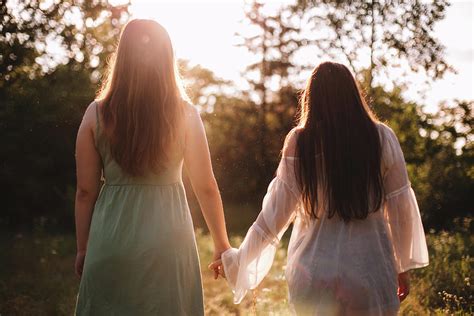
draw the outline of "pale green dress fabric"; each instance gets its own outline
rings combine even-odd
[[[105,182],[95,205],[90,231],[87,252],[77,302],[76,315],[204,315],[202,287],[200,269],[192,221],[182,181],[183,146],[178,150],[171,163],[164,171],[141,178],[132,178],[126,175],[111,157],[106,138],[101,134],[100,120],[97,119],[96,145],[102,159]]]

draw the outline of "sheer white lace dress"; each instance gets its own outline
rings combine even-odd
[[[291,222],[294,224],[289,245],[286,272],[290,302],[298,314],[309,315],[379,315],[396,314],[399,308],[397,274],[411,269],[428,266],[428,255],[424,232],[416,199],[408,178],[403,154],[396,136],[390,128],[379,123],[379,132],[382,144],[382,168],[385,196],[382,208],[378,211],[370,214],[366,220],[355,220],[345,223],[336,216],[328,219],[324,209],[319,211],[319,220],[308,220],[302,209],[300,192],[295,178],[294,167],[297,158],[284,155],[264,199],[261,213],[249,230],[239,249],[231,248],[221,255],[227,280],[234,292],[234,302],[239,304],[249,289],[257,287],[271,267],[277,246],[283,234]]]

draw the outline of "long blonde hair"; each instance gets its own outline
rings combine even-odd
[[[101,111],[105,133],[109,143],[112,156],[126,173],[132,176],[141,176],[150,171],[156,171],[165,164],[168,158],[167,153],[170,144],[176,140],[182,119],[184,115],[184,95],[175,60],[172,44],[167,31],[158,23],[151,20],[135,19],[127,23],[122,31],[118,47],[109,64],[106,78],[101,89],[98,94],[98,98],[102,105]]]

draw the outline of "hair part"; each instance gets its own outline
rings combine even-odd
[[[127,23],[122,31],[117,49],[109,61],[105,80],[98,94],[106,137],[110,145],[111,155],[125,172],[132,176],[141,176],[150,171],[156,171],[165,165],[169,158],[166,154],[171,144],[177,139],[184,112],[184,104],[183,99],[187,99],[182,86],[175,60],[172,44],[167,31],[158,23],[152,20],[135,19]]]
[[[295,168],[296,177],[301,188],[305,212],[312,218],[318,218],[318,212],[323,206],[327,208],[329,219],[336,215],[346,222],[355,219],[365,219],[370,212],[375,212],[381,207],[383,200],[383,190],[381,170],[381,145],[377,125],[378,121],[365,100],[353,76],[344,65],[325,61],[313,70],[301,99],[298,125],[299,131],[296,146],[296,154],[299,158]]]

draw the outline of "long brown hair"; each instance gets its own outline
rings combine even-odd
[[[377,119],[365,101],[353,76],[344,65],[326,61],[314,69],[309,79],[301,101],[299,124],[300,129],[296,145],[296,154],[299,158],[295,166],[296,176],[301,187],[306,213],[315,219],[321,202],[317,193],[319,185],[324,195],[329,219],[336,214],[342,219],[347,222],[353,219],[363,219],[380,208],[383,197],[383,191],[381,171],[381,146],[377,126]]]
[[[121,35],[118,47],[109,64],[107,76],[97,98],[102,102],[102,114],[105,131],[109,143],[112,156],[124,171],[131,176],[142,176],[148,171],[156,171],[165,164],[168,158],[166,154],[168,147],[176,138],[184,109],[183,96],[174,56],[173,48],[167,31],[157,22],[150,20],[135,19],[126,24]]]

